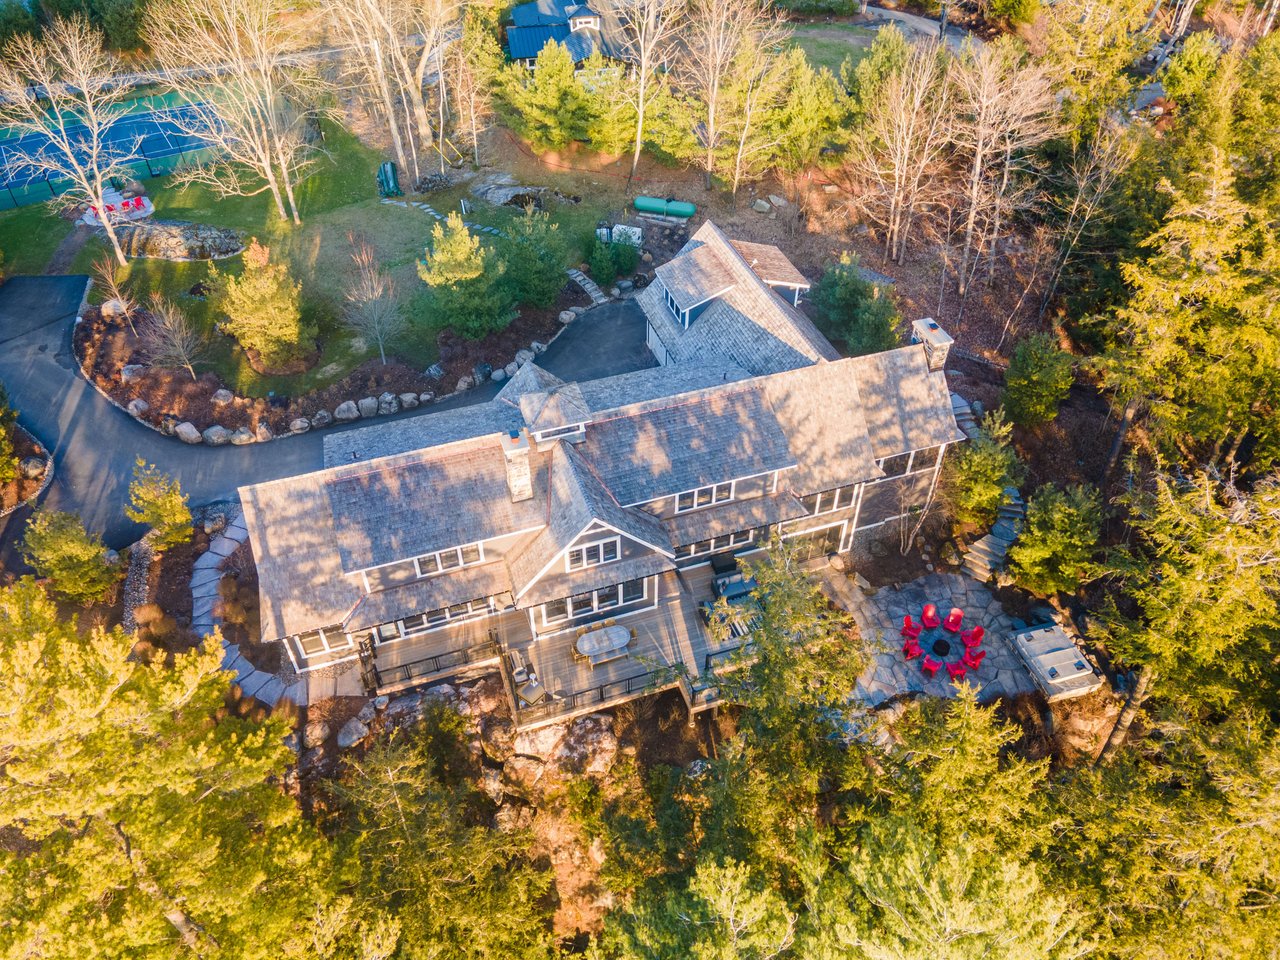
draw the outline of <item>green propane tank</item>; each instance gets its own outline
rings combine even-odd
[[[696,212],[696,207],[693,203],[671,199],[664,199],[646,196],[637,196],[634,201],[634,206],[637,211],[667,216],[686,218],[692,217]]]

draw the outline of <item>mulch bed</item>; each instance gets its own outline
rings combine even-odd
[[[10,509],[34,495],[38,490],[43,478],[26,479],[19,475],[15,480],[0,487],[0,511]],[[34,438],[19,426],[15,424],[13,430],[14,452],[18,460],[33,456],[48,457],[47,452]]]
[[[591,299],[575,284],[567,283],[556,302],[548,308],[523,307],[509,327],[482,340],[468,341],[446,330],[439,337],[439,365],[444,372],[438,380],[393,358],[384,366],[377,357],[366,361],[337,383],[303,396],[273,400],[236,396],[229,404],[214,404],[213,393],[227,387],[213,372],[204,372],[194,382],[185,371],[147,367],[127,384],[121,380],[122,367],[146,361],[140,342],[122,318],[104,317],[97,307],[89,307],[74,333],[74,348],[84,374],[123,407],[140,398],[150,407],[141,419],[159,428],[165,416],[192,423],[201,431],[216,423],[233,431],[243,426],[253,430],[265,422],[274,434],[286,433],[293,418],[309,417],[322,408],[331,411],[341,402],[384,393],[452,393],[462,377],[470,377],[475,366],[481,362],[503,367],[536,340],[547,344],[560,328],[558,314],[572,306],[588,306]]]

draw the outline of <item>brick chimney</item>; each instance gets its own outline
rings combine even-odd
[[[931,318],[921,318],[912,323],[912,343],[921,343],[924,347],[928,368],[932,371],[942,370],[945,366],[953,339]]]
[[[522,431],[511,430],[503,442],[503,450],[506,463],[506,477],[512,502],[519,502],[531,499],[533,495],[530,455],[530,447],[527,436]]]

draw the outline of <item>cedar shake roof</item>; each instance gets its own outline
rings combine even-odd
[[[358,631],[421,613],[492,596],[509,596],[511,592],[510,577],[505,563],[499,561],[462,568],[371,593],[361,599],[342,625],[346,631]]]
[[[727,388],[635,415],[592,421],[579,448],[621,504],[636,504],[718,482],[760,474],[793,466],[796,462],[783,431],[771,415],[761,389],[749,386]]]
[[[522,394],[519,399],[519,407],[525,422],[530,430],[536,432],[548,431],[583,423],[590,419],[591,412],[584,399],[580,387],[576,384],[566,384],[549,393],[539,391]]]
[[[809,281],[777,247],[748,241],[730,240],[730,244],[748,264],[754,273],[767,283],[772,284],[776,283],[806,288],[810,287]]]
[[[655,272],[682,309],[688,309],[729,291],[739,280],[714,245],[701,245],[682,253],[668,262],[657,267]]]
[[[791,492],[781,492],[761,497],[728,503],[678,514],[663,521],[663,525],[673,544],[681,546],[739,531],[800,518],[807,514],[807,510]]]
[[[702,355],[709,353],[725,356],[755,375],[774,373],[814,363],[839,359],[839,354],[808,319],[770,288],[727,237],[709,220],[702,225],[676,257],[657,272],[663,284],[649,284],[635,298],[674,363],[696,363]],[[719,265],[733,284],[692,320],[687,330],[672,315],[665,302],[663,287],[669,275],[680,286],[699,276],[709,261]],[[779,250],[773,263],[786,260]],[[704,291],[715,284],[709,283],[697,288]],[[709,248],[713,253],[698,252]]]
[[[324,437],[324,466],[337,467],[426,449],[497,434],[506,434],[509,430],[523,428],[523,423],[518,406],[493,403],[476,403],[442,411],[429,408],[414,416],[329,434]]]
[[[941,406],[949,401],[950,394],[943,371],[929,371],[922,345],[914,345],[847,360],[859,385],[861,400],[859,409],[866,422],[867,435],[873,457],[880,459],[902,452],[965,440],[956,425],[954,415],[947,416]]]

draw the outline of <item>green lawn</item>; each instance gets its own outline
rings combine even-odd
[[[856,25],[834,23],[830,24],[802,24],[794,26],[791,44],[802,48],[814,68],[825,67],[838,76],[842,64],[846,58],[851,58],[855,65],[867,54],[870,42],[875,34],[874,30]]]
[[[18,274],[39,274],[43,272],[57,246],[72,231],[73,225],[59,217],[44,203],[0,213],[0,252],[3,256],[3,271],[6,276]]]

